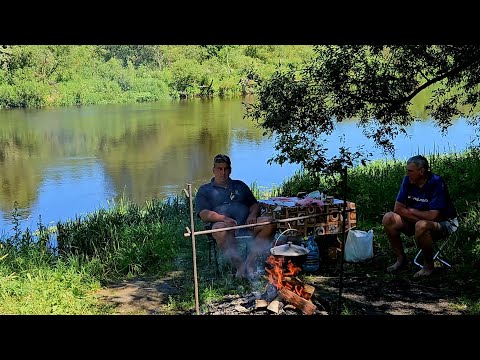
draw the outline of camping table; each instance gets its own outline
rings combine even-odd
[[[338,234],[342,234],[343,224],[343,217],[342,213],[343,205],[343,200],[336,199],[330,204],[325,203],[321,206],[314,204],[306,206],[298,206],[297,201],[302,200],[296,197],[275,197],[270,199],[265,199],[259,200],[259,202],[263,215],[272,217],[277,220],[306,216],[307,215],[317,215],[307,219],[295,220],[288,222],[279,222],[277,226],[280,232],[292,228],[298,230],[301,236],[306,236],[313,235],[318,236]],[[356,210],[355,203],[346,201],[347,218],[345,224],[345,232],[356,226]]]

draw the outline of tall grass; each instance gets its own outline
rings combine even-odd
[[[376,160],[367,164],[348,169],[347,182],[347,199],[357,204],[357,218],[361,221],[381,222],[384,213],[393,209],[395,199],[405,172],[406,160]],[[479,193],[477,186],[480,175],[480,150],[476,148],[471,148],[462,153],[440,154],[434,153],[425,155],[429,161],[431,170],[440,175],[446,180],[452,198],[459,212],[466,212],[470,207],[471,203],[479,200]],[[343,198],[343,191],[335,185],[335,181],[330,178],[322,177],[318,179],[307,172],[299,171],[282,184],[276,191],[286,196],[294,196],[300,191],[310,192],[319,189],[338,198]]]
[[[122,276],[133,277],[147,272],[164,273],[172,269],[173,260],[185,242],[183,238],[183,231],[188,223],[188,207],[185,202],[177,197],[173,199],[161,201],[154,199],[146,201],[145,205],[142,209],[123,195],[117,203],[113,202],[108,209],[101,209],[89,214],[83,218],[78,218],[57,224],[58,238],[58,249],[60,257],[74,255],[86,261],[93,259],[99,259],[102,269],[101,277],[106,280],[115,279]]]
[[[100,289],[100,282],[91,274],[95,272],[94,263],[80,265],[77,258],[71,257],[53,262],[46,261],[35,251],[17,256],[11,250],[7,253],[3,247],[0,252],[4,253],[0,261],[0,314],[109,314],[113,309],[107,305],[100,304],[95,296],[95,291]]]
[[[17,314],[80,314],[113,313],[113,309],[102,304],[94,295],[100,287],[115,280],[147,275],[161,276],[170,270],[179,269],[189,272],[192,268],[192,245],[189,237],[184,236],[185,228],[190,226],[190,210],[186,198],[152,199],[139,206],[130,201],[123,195],[107,207],[84,216],[58,223],[54,229],[45,229],[39,217],[38,230],[19,232],[18,217],[14,215],[14,235],[0,242],[0,313]],[[451,195],[460,214],[460,226],[445,250],[447,258],[456,265],[452,271],[454,283],[460,279],[478,277],[480,261],[480,193],[476,188],[480,181],[480,156],[478,149],[470,149],[462,153],[427,155],[433,171],[446,179]],[[375,251],[387,253],[391,251],[381,225],[382,214],[392,209],[405,169],[405,161],[377,161],[348,170],[348,200],[356,203],[358,228],[375,230]],[[260,189],[255,183],[250,186],[257,199],[280,195],[291,196],[301,191],[311,192],[319,189],[338,198],[344,195],[335,186],[335,181],[299,171],[281,185],[271,189]],[[226,293],[241,292],[242,288],[225,274],[215,283],[209,282],[208,259],[206,236],[196,236],[196,249],[200,294],[203,304]],[[187,273],[183,296],[170,299],[170,307],[188,311],[194,308],[194,285]],[[479,310],[478,291],[470,286],[463,286],[459,304],[467,304],[472,313]],[[195,229],[204,229],[201,221],[194,216]],[[56,247],[52,247],[52,240],[56,241]]]
[[[472,147],[461,153],[440,154],[436,153],[426,154],[432,171],[442,176],[446,181],[450,194],[459,214],[460,225],[444,251],[445,256],[452,262],[456,264],[455,271],[459,277],[470,276],[479,272],[480,264],[480,192],[478,188],[480,181],[480,149]],[[383,231],[382,222],[383,215],[393,209],[402,179],[405,174],[406,159],[389,161],[383,160],[374,161],[364,165],[348,169],[347,182],[347,199],[356,203],[357,227],[361,229],[374,229],[376,250],[386,254],[391,253],[390,245]],[[279,190],[282,194],[294,195],[300,191],[313,191],[319,189],[338,198],[343,198],[343,192],[338,188],[334,186],[332,179],[322,178],[318,181],[307,173],[299,172],[281,186]],[[407,251],[415,252],[417,248],[413,247]],[[479,308],[478,304],[472,307]]]
[[[50,234],[40,222],[38,231],[32,232],[28,229],[21,234],[18,224],[18,217],[14,217],[16,233],[0,242],[0,313],[9,314],[87,314],[110,313],[114,310],[102,303],[94,296],[95,292],[110,281],[144,275],[160,276],[175,268],[177,259],[190,250],[189,243],[182,234],[189,219],[189,212],[185,200],[178,197],[161,201],[157,199],[148,200],[142,208],[122,196],[117,202],[111,202],[108,208],[99,210],[82,217],[57,223],[55,232],[57,247],[51,247]]]

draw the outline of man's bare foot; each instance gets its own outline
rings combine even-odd
[[[387,268],[387,272],[390,273],[398,272],[398,271],[407,269],[408,265],[408,263],[406,259],[405,259],[402,261],[397,260],[394,264],[388,267]]]
[[[414,278],[425,277],[427,277],[431,275],[433,271],[433,269],[429,269],[424,267],[423,268],[414,274]]]

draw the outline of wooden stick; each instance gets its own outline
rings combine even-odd
[[[265,225],[277,223],[288,222],[298,220],[306,219],[314,217],[322,216],[340,213],[336,211],[337,212],[331,212],[315,214],[307,215],[303,216],[284,219],[280,219],[252,224],[239,225],[235,226],[221,228],[194,232],[194,235],[199,235],[217,232],[238,229],[246,228]],[[192,232],[186,232],[183,236],[191,236]],[[356,209],[349,209],[353,211]]]
[[[197,275],[196,252],[194,221],[193,208],[192,195],[191,184],[187,184],[188,190],[190,210],[190,222],[193,233],[187,228],[189,230],[189,234],[191,234],[193,262],[194,283],[195,297],[196,311],[197,315],[200,315],[199,302],[198,278]]]

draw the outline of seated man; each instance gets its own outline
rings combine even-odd
[[[401,233],[414,237],[417,245],[423,252],[424,265],[421,270],[415,273],[414,277],[427,276],[431,274],[434,268],[433,253],[433,241],[447,236],[456,231],[458,225],[457,212],[450,198],[446,183],[442,177],[429,171],[428,160],[420,154],[407,159],[406,170],[407,174],[403,179],[394,207],[394,211],[386,213],[383,218],[383,226],[397,259],[395,263],[387,268],[387,272],[394,272],[404,268],[408,264],[400,237]]]
[[[260,217],[260,206],[248,186],[242,180],[234,180],[230,179],[231,169],[230,157],[220,154],[214,157],[213,170],[214,176],[209,183],[203,184],[198,190],[195,201],[196,213],[204,222],[213,224],[212,229],[263,222],[274,221],[272,217]],[[258,256],[266,252],[271,246],[271,242],[276,231],[276,224],[267,224],[265,225],[234,230],[216,232],[212,233],[220,250],[231,260],[236,269],[236,278],[252,277],[255,271],[255,263]],[[235,233],[245,233],[244,229],[255,238],[245,261],[239,254],[235,242]]]

